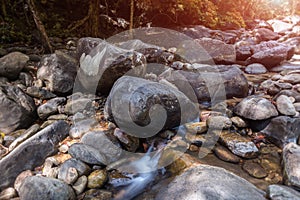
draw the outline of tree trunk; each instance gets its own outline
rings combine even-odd
[[[36,25],[41,35],[43,44],[42,44],[44,48],[46,54],[47,53],[51,53],[53,52],[52,47],[50,43],[50,41],[48,37],[44,26],[38,15],[38,13],[37,11],[33,0],[27,0],[27,3],[32,14]]]

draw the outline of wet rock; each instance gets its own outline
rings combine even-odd
[[[47,89],[48,89],[52,92],[59,94],[67,94],[71,92],[73,88],[76,75],[77,71],[77,64],[76,60],[72,57],[66,54],[61,51],[55,51],[55,53],[53,54],[44,56],[41,61],[37,73],[37,78],[42,80],[45,82]]]
[[[275,86],[279,87],[281,89],[292,89],[293,85],[289,83],[287,83],[275,82],[275,84],[274,82]]]
[[[247,127],[247,123],[241,118],[237,116],[230,118],[232,122],[236,127],[241,128],[246,128]]]
[[[245,137],[239,135],[235,133],[231,133],[227,131],[223,131],[220,136],[219,139],[219,141],[223,144],[228,147],[233,154],[240,156],[244,158],[254,158],[258,156],[259,151],[253,142],[249,139]]]
[[[14,181],[18,174],[25,170],[31,170],[38,166],[42,164],[47,157],[57,152],[57,147],[58,143],[68,136],[69,126],[66,122],[62,121],[58,121],[37,133],[33,136],[21,144],[16,148],[8,155],[0,161],[0,170],[2,175],[0,177],[0,189],[7,187],[12,185]]]
[[[220,145],[216,146],[213,150],[216,156],[220,159],[226,162],[234,163],[238,163],[240,162],[240,158],[237,156],[233,154],[226,148]]]
[[[107,163],[105,155],[104,155],[95,148],[91,147],[91,146],[80,143],[76,143],[72,145],[69,150],[69,154],[73,157],[86,163],[90,164],[103,165]]]
[[[103,187],[103,186],[108,179],[108,176],[106,171],[104,170],[96,170],[92,172],[88,177],[88,182],[87,187],[93,189],[99,188]]]
[[[278,146],[282,148],[283,147],[290,142],[296,142],[300,134],[299,125],[300,127],[300,119],[298,118],[293,118],[286,116],[278,116],[280,117],[273,118],[265,129],[264,128],[261,132],[266,135],[268,139]]]
[[[79,177],[75,183],[74,183],[72,187],[77,195],[81,194],[85,189],[87,185],[88,181],[88,178],[86,176],[83,176]]]
[[[263,65],[259,63],[254,63],[249,65],[248,65],[245,70],[246,73],[251,74],[262,74],[267,72],[267,70],[264,65]]]
[[[9,200],[15,197],[17,197],[17,193],[15,189],[10,187],[11,188],[8,188],[4,190],[0,193],[0,199],[3,200]]]
[[[123,49],[115,46],[103,40],[96,38],[81,38],[78,42],[77,51],[80,58],[80,69],[78,73],[78,78],[80,82],[84,88],[90,91],[94,94],[96,90],[102,94],[108,94],[116,80],[127,73],[129,71],[134,74],[144,74],[146,60],[145,56],[140,53],[134,51],[128,50]]]
[[[66,100],[66,98],[62,97],[59,97],[52,99],[48,101],[44,104],[38,107],[37,111],[38,115],[41,119],[45,119],[49,116],[58,112],[58,106],[62,105]]]
[[[22,53],[18,52],[13,52],[9,54],[8,54],[5,56],[0,58],[0,76],[2,76],[6,77],[10,79],[16,79],[19,77],[19,73],[20,73],[28,61],[29,61],[29,57],[26,55]]]
[[[247,65],[248,64],[257,63],[263,64],[268,69],[276,66],[280,64],[282,61],[291,59],[294,53],[294,49],[293,48],[283,44],[278,43],[274,41],[270,41],[268,42],[263,42],[257,45],[253,46],[252,45],[252,49],[253,55],[246,60]]]
[[[290,187],[289,187],[282,185],[269,185],[267,191],[267,197],[271,199],[272,200],[295,200],[300,199],[300,194],[299,192],[295,190]]]
[[[252,161],[253,160],[246,160],[243,165],[242,167],[244,171],[245,171],[251,176],[255,178],[262,179],[260,178],[264,178],[268,176],[267,172],[257,163]]]
[[[299,188],[300,188],[300,176],[299,172],[300,154],[300,146],[294,143],[289,143],[284,147],[283,152],[284,173],[284,175],[285,185],[293,186]]]
[[[217,129],[227,129],[231,127],[232,123],[232,122],[228,117],[222,116],[213,116],[209,117],[207,121],[205,122],[207,122],[207,126],[210,128]]]
[[[236,114],[247,119],[256,120],[262,120],[270,118],[278,115],[278,113],[275,106],[268,100],[262,97],[254,96],[249,96],[241,101],[236,107],[235,105],[234,111]]]
[[[72,200],[76,199],[76,198],[75,194],[72,188],[65,183],[61,181],[56,179],[48,178],[37,176],[33,176],[25,179],[25,180],[21,186],[19,191],[19,195],[21,199],[27,200],[38,199],[48,199],[67,200]]]
[[[246,97],[248,94],[248,82],[243,73],[238,67],[234,65],[230,66],[220,65],[215,66],[199,66],[196,72],[180,71],[182,70],[173,71],[169,74],[164,74],[160,76],[164,78],[169,82],[175,85],[179,90],[183,92],[189,97],[193,100],[193,96],[191,96],[187,90],[186,85],[191,86],[199,102],[210,101],[212,97],[216,96],[222,99],[226,96],[227,98],[238,97]],[[218,88],[221,83],[225,88]],[[209,84],[209,88],[207,87]]]
[[[123,76],[115,84],[108,98],[105,108],[106,114],[109,119],[113,119],[123,131],[130,133],[139,137],[149,137],[154,134],[163,129],[173,128],[182,124],[193,121],[198,118],[197,109],[194,103],[193,103],[182,93],[172,87],[162,84],[135,77]],[[139,126],[147,126],[146,129]],[[185,110],[182,114],[181,110]],[[159,110],[157,105],[161,108]],[[149,112],[151,108],[152,112]]]
[[[35,112],[36,108],[33,99],[24,93],[20,88],[13,86],[3,85],[5,86],[0,86],[0,102],[1,100],[0,109],[1,110],[0,117],[0,130],[5,133],[11,132],[17,129],[26,128],[35,120]]]
[[[224,169],[217,167],[210,166],[206,165],[201,165],[199,166],[193,167],[187,170],[177,177],[169,184],[167,188],[162,188],[155,198],[157,200],[164,200],[171,199],[175,200],[188,199],[226,199],[237,200],[260,199],[265,199],[264,192],[258,189],[253,185],[247,181]]]
[[[84,200],[111,200],[113,195],[112,192],[106,190],[100,189],[91,189],[86,192],[85,191]]]
[[[56,95],[49,91],[35,86],[31,86],[33,87],[28,87],[26,91],[26,92],[29,96],[44,100],[54,98],[56,97]]]
[[[202,38],[200,39],[196,39],[196,40],[206,51],[213,59],[215,63],[220,64],[222,64],[235,63],[236,59],[235,51],[235,47],[233,45],[227,44],[219,40],[217,40],[209,38]]]
[[[289,97],[285,96],[286,95],[282,95],[280,96],[276,99],[276,103],[278,111],[282,114],[284,115],[293,116],[296,114],[296,110],[292,102]]]
[[[122,150],[120,144],[116,144],[116,141],[112,141],[109,137],[105,132],[98,131],[94,131],[86,134],[82,137],[81,141],[82,143],[95,149],[102,155],[101,158],[104,154],[106,160],[100,160],[103,164],[107,165],[110,163],[117,161],[122,155]]]

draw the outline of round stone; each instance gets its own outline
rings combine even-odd
[[[296,110],[293,104],[293,103],[290,98],[284,95],[280,95],[276,100],[277,108],[280,113],[284,115],[293,116],[296,114]]]
[[[106,171],[104,170],[96,170],[92,172],[88,177],[88,183],[87,187],[93,189],[97,188],[101,188],[105,183],[108,179],[108,176]]]
[[[251,74],[262,74],[267,72],[267,70],[265,66],[261,64],[257,63],[253,63],[253,64],[248,65],[245,70],[246,73]]]

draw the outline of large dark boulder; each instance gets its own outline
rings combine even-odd
[[[112,89],[107,101],[105,109],[108,117],[115,120],[121,129],[129,133],[135,132],[139,132],[138,134],[144,137],[150,137],[149,133],[153,134],[153,132],[157,131],[156,133],[162,129],[169,129],[194,120],[198,118],[197,106],[184,94],[175,88],[167,85],[135,77],[124,76],[117,81]]]
[[[0,87],[0,130],[5,133],[9,133],[17,129],[21,128],[25,128],[29,127],[36,117],[36,107],[34,102],[32,98],[27,95],[19,88],[15,86],[4,85]]]
[[[253,55],[246,60],[247,65],[248,64],[257,63],[263,64],[265,67],[270,68],[274,67],[278,65],[285,60],[290,60],[294,54],[294,48],[278,42],[274,41],[266,41],[268,42],[263,42],[257,45],[255,45],[251,46],[251,50],[253,54]]]
[[[103,40],[96,38],[81,38],[78,42],[77,52],[80,62],[80,68],[78,72],[78,79],[83,87],[87,90],[92,93],[99,92],[102,94],[108,94],[116,80],[127,73],[134,74],[143,74],[145,69],[146,59],[144,55],[135,51],[123,49],[118,47]]]

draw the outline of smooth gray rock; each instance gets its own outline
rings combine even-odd
[[[282,185],[269,185],[267,189],[267,196],[272,200],[296,200],[300,199],[300,192],[299,192],[295,190],[290,187],[289,187]]]
[[[280,117],[273,118],[267,126],[266,128],[261,131],[262,133],[266,135],[268,139],[272,141],[273,143],[282,148],[287,144],[291,142],[297,143],[296,142],[300,135],[300,118],[293,118],[286,116],[278,116]]]
[[[293,104],[293,103],[290,98],[284,95],[280,95],[276,100],[276,102],[277,108],[280,113],[284,115],[292,116],[296,115],[296,110]]]
[[[90,119],[85,119],[74,123],[71,127],[69,134],[71,138],[79,139],[80,138],[86,133],[92,129],[93,128],[95,128],[99,126],[99,122],[96,119],[92,118],[88,118]]]
[[[99,151],[96,149],[88,145],[80,143],[76,143],[71,146],[68,152],[72,157],[82,161],[89,164],[99,165],[103,165],[107,163],[106,160],[105,156]]]
[[[262,74],[267,72],[267,70],[264,65],[263,65],[259,63],[254,63],[249,65],[248,65],[245,70],[246,73],[251,74]]]
[[[94,131],[86,134],[82,137],[81,142],[86,145],[91,147],[97,151],[101,155],[95,154],[97,153],[93,154],[93,151],[89,151],[87,147],[82,149],[84,150],[80,152],[83,153],[86,151],[84,149],[87,149],[86,153],[88,153],[92,152],[91,156],[92,158],[96,158],[97,162],[103,162],[103,164],[107,165],[120,159],[123,155],[123,151],[120,144],[119,145],[118,141],[111,140],[110,136],[109,138],[109,133],[107,133],[100,131]],[[103,160],[103,155],[106,160]]]
[[[30,138],[25,141],[16,148],[0,161],[0,169],[1,173],[0,180],[0,189],[2,189],[13,185],[15,178],[23,171],[28,170],[32,170],[36,167],[42,165],[46,158],[56,153],[58,144],[60,142],[66,137],[68,136],[69,126],[66,122],[62,121],[58,121],[40,131]]]
[[[10,79],[17,79],[20,73],[26,64],[29,60],[29,57],[26,55],[22,53],[18,52],[13,52],[9,54],[8,54],[1,58],[0,59],[0,76],[2,76],[6,77]]]
[[[31,125],[31,123],[35,120],[36,116],[36,107],[34,102],[32,98],[27,95],[19,88],[15,86],[5,85],[0,86],[0,103],[1,101],[0,108],[1,112],[0,113],[0,130],[5,133],[9,133],[17,129],[26,128]]]
[[[212,166],[204,165],[198,165],[200,166],[193,167],[187,170],[180,175],[175,178],[166,188],[162,188],[155,198],[157,200],[190,200],[194,199],[201,200],[211,200],[215,199],[230,200],[246,200],[253,199],[262,200],[267,199],[264,197],[265,193],[258,189],[253,185],[244,179],[222,168]]]
[[[76,59],[60,51],[55,51],[55,53],[53,54],[44,56],[41,61],[37,73],[37,78],[42,80],[45,82],[47,89],[48,89],[52,92],[59,94],[67,94],[71,92],[73,88],[77,71],[77,63]]]
[[[63,104],[66,100],[66,98],[62,97],[58,97],[53,99],[52,99],[48,101],[44,104],[38,107],[37,111],[38,115],[41,119],[45,119],[51,115],[57,113],[58,111],[58,106]]]
[[[21,184],[19,195],[22,200],[44,199],[63,200],[75,200],[76,198],[75,194],[72,188],[68,185],[62,181],[56,179],[43,177],[39,176],[33,176],[25,179],[22,185]]]
[[[278,115],[278,113],[276,107],[268,100],[262,97],[253,96],[249,96],[241,101],[241,102],[234,107],[234,113],[238,115],[247,119],[256,120],[262,120],[270,118]]]
[[[173,128],[186,123],[193,121],[199,117],[199,113],[197,111],[197,105],[190,100],[181,92],[173,87],[163,84],[146,80],[141,78],[124,76],[117,81],[112,89],[105,106],[106,115],[108,119],[113,119],[123,131],[138,137],[150,137],[150,135],[154,135],[163,129]]]
[[[300,146],[295,143],[290,143],[286,145],[283,150],[283,157],[284,169],[283,171],[285,184],[291,186],[298,187],[296,188],[300,189],[300,175],[299,171],[300,155]]]

